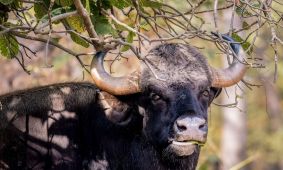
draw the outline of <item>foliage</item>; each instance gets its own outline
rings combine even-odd
[[[226,9],[231,11],[235,5],[235,14],[243,20],[242,27],[237,28],[230,24],[229,33],[234,38],[243,45],[249,54],[253,54],[255,41],[253,37],[260,29],[264,25],[269,24],[275,32],[273,42],[282,42],[280,38],[276,35],[276,29],[275,24],[277,18],[272,16],[282,13],[273,6],[278,6],[277,2],[271,3],[264,3],[260,1],[254,1],[249,3],[245,1],[228,1],[220,0],[217,5],[215,1],[197,1],[177,3],[173,1],[155,0],[140,0],[136,1],[128,0],[69,0],[57,0],[50,2],[50,0],[41,0],[34,2],[27,2],[19,0],[0,0],[0,20],[2,35],[19,37],[30,39],[35,39],[27,36],[34,33],[39,41],[44,42],[48,44],[50,38],[38,39],[39,35],[44,35],[59,32],[55,24],[61,24],[60,29],[60,33],[68,34],[73,42],[87,48],[92,44],[95,50],[106,50],[117,49],[118,45],[121,53],[130,50],[139,58],[144,42],[149,43],[173,41],[188,43],[193,39],[198,38],[211,41],[220,42],[213,35],[208,32],[213,25],[206,27],[203,26],[209,22],[202,13],[213,13],[212,4],[218,8],[214,9],[221,14],[222,10]],[[78,56],[77,52],[68,50],[64,50],[72,55]],[[240,33],[244,31],[251,34],[243,38]],[[63,45],[52,44],[58,48],[64,51]],[[266,17],[255,18],[255,14]],[[135,44],[134,41],[140,41],[139,45]],[[216,24],[216,32],[220,28]],[[251,66],[256,61],[250,61]],[[213,19],[217,22],[216,14]],[[78,4],[82,3],[82,9]],[[231,24],[235,20],[232,17]],[[86,23],[88,19],[92,23]],[[2,52],[3,57],[7,55]],[[260,10],[266,8],[270,10]],[[17,42],[18,41],[14,41],[14,46]],[[258,28],[254,27],[258,24]],[[181,4],[188,3],[184,5]]]
[[[14,0],[1,0],[0,3],[4,5],[8,5],[12,3],[13,3]]]
[[[7,35],[3,34],[5,35],[0,35],[0,51],[3,56],[9,59],[13,58],[14,57],[18,54],[19,50],[19,46],[16,38],[12,35]]]

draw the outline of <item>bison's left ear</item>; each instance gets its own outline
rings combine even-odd
[[[116,124],[122,125],[126,125],[130,122],[132,118],[131,109],[132,107],[126,102],[117,98],[117,97],[105,92],[100,92],[98,98],[98,102],[100,105],[100,106],[104,111],[106,118],[112,122]]]

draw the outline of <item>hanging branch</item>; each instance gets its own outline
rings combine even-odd
[[[81,1],[79,0],[74,0],[74,4],[76,8],[78,13],[82,18],[84,22],[86,29],[90,37],[90,38],[94,38],[92,40],[93,45],[96,50],[97,51],[101,51],[99,50],[103,49],[103,45],[100,40],[95,39],[98,38],[100,39],[97,34],[92,23],[89,15],[87,11],[84,7]]]

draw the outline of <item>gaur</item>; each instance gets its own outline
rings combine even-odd
[[[196,49],[188,45],[170,43],[160,45],[154,48],[141,60],[139,69],[125,77],[113,77],[104,70],[103,63],[106,52],[98,52],[91,63],[91,72],[96,84],[84,82],[56,84],[19,91],[0,96],[0,169],[58,169],[62,170],[81,169],[142,170],[164,170],[169,169],[192,170],[196,168],[201,146],[206,142],[208,129],[207,109],[212,101],[219,93],[221,88],[233,85],[241,80],[246,70],[246,65],[241,64],[245,57],[243,49],[228,36],[223,36],[224,40],[229,41],[235,55],[232,64],[224,69],[216,69],[209,66],[204,56]]]

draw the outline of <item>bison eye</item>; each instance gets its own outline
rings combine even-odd
[[[207,98],[211,95],[210,94],[209,90],[206,90],[202,92],[202,96]]]
[[[150,97],[153,101],[157,101],[161,99],[161,98],[158,94],[154,93],[152,93],[151,92]]]

